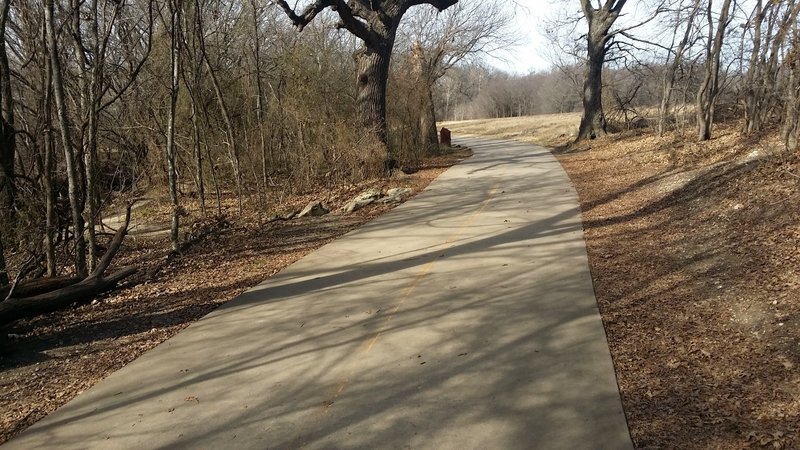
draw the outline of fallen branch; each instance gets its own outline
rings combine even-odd
[[[29,297],[39,295],[69,286],[80,282],[82,278],[76,277],[56,277],[52,278],[41,278],[17,284],[11,293],[11,286],[6,286],[0,289],[0,298],[7,299]]]
[[[32,254],[25,263],[24,262],[13,282],[9,285],[7,290],[8,292],[4,295],[0,296],[1,300],[0,301],[5,301],[12,297],[19,284],[20,280],[26,276],[29,272],[33,270],[37,261],[36,256]]]
[[[36,296],[21,298],[12,298],[0,304],[0,326],[5,325],[23,318],[33,317],[62,309],[74,304],[88,303],[97,296],[114,288],[123,279],[137,272],[137,267],[127,267],[105,278],[95,277],[89,277],[78,283],[67,287]]]
[[[118,229],[107,250],[94,271],[86,278],[76,283],[71,283],[72,279],[62,279],[48,280],[49,283],[42,282],[40,287],[50,287],[70,282],[70,284],[53,290],[25,297],[12,297],[14,289],[7,295],[8,299],[0,304],[0,327],[23,318],[33,317],[62,309],[73,304],[88,303],[97,296],[115,288],[120,281],[136,273],[138,269],[134,267],[126,267],[107,277],[103,276],[120,248],[128,229],[131,213],[132,203],[129,203],[126,212],[125,224]]]

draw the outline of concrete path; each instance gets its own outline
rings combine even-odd
[[[557,161],[544,149],[525,144],[465,138],[460,143],[474,147],[475,156],[445,173],[422,194],[379,219],[317,251],[213,313],[119,371],[8,443],[8,448],[282,448],[579,449],[623,449],[631,446],[606,340],[592,290],[576,194]]]

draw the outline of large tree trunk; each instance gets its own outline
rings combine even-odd
[[[619,16],[627,0],[606,0],[599,8],[595,8],[590,0],[581,0],[581,7],[588,24],[587,41],[587,57],[584,75],[584,81],[582,97],[583,107],[583,113],[578,134],[576,140],[590,139],[607,134],[607,125],[602,102],[602,73],[608,45],[613,36],[610,32],[611,27]]]
[[[386,117],[386,93],[392,48],[394,43],[394,35],[376,45],[366,45],[354,54],[357,64],[357,117],[359,125],[372,134],[384,145],[388,144]]]
[[[585,70],[585,76],[583,88],[583,113],[577,138],[579,140],[590,139],[607,134],[607,125],[602,102],[602,73],[606,50],[605,41],[602,37],[593,36],[589,32],[588,45],[588,58]]]
[[[758,107],[762,94],[760,87],[760,65],[758,60],[760,55],[761,47],[762,23],[766,15],[763,9],[763,4],[762,0],[757,0],[753,15],[754,24],[753,35],[753,46],[748,66],[745,88],[745,106],[744,106],[745,118],[744,133],[748,134],[760,131],[761,125],[759,120]],[[770,2],[768,9],[773,5]]]
[[[263,185],[266,191],[268,183],[268,152],[266,140],[266,135],[264,127],[264,90],[262,77],[261,50],[261,41],[259,21],[259,10],[256,0],[251,0],[250,5],[252,10],[253,40],[254,73],[257,91],[256,94],[256,114],[258,125],[261,155],[261,172]]]
[[[44,135],[44,172],[42,178],[42,186],[45,194],[46,222],[45,238],[47,275],[54,278],[57,272],[56,263],[55,233],[57,225],[56,202],[56,195],[53,183],[56,160],[56,153],[52,125],[52,98],[51,94],[52,76],[51,64],[48,58],[46,62],[46,73],[43,88],[45,92],[43,101],[45,126]]]
[[[85,218],[88,241],[88,270],[93,271],[97,263],[96,224],[99,212],[99,191],[96,178],[98,169],[97,154],[99,127],[99,103],[102,86],[103,53],[100,43],[98,19],[98,0],[91,0],[91,18],[88,25],[92,41],[92,50],[94,57],[92,63],[91,78],[87,87],[87,123],[86,144],[84,150],[84,156],[86,188],[85,204],[86,202]]]
[[[791,49],[788,56],[795,61],[788,64],[788,80],[785,88],[786,94],[783,130],[782,131],[785,145],[787,150],[794,151],[800,149],[800,106],[797,105],[800,100],[800,30],[796,18],[797,13],[796,11],[792,27],[793,36],[791,42]]]
[[[418,110],[419,141],[427,154],[435,154],[439,152],[438,135],[436,125],[436,117],[433,96],[433,88],[436,78],[435,70],[436,62],[427,60],[423,46],[418,41],[412,48],[413,69],[415,76],[415,85],[411,88],[415,95],[415,102],[410,105]]]
[[[423,4],[428,4],[442,11],[456,4],[459,0],[386,0],[374,2],[357,1],[347,2],[316,1],[310,4],[299,14],[284,0],[273,0],[282,9],[300,31],[313,20],[321,12],[328,7],[337,12],[340,20],[339,27],[347,29],[364,43],[363,48],[354,54],[357,64],[357,118],[360,126],[374,135],[385,148],[388,156],[388,142],[386,118],[386,92],[391,55],[398,27],[403,16],[410,7]],[[626,0],[616,0],[624,4]]]
[[[23,318],[33,317],[62,309],[72,304],[88,303],[98,295],[113,289],[123,279],[135,273],[138,269],[130,267],[121,270],[107,277],[89,277],[78,283],[57,290],[31,297],[13,298],[0,303],[0,326],[5,325]]]
[[[36,296],[79,283],[82,279],[75,277],[49,277],[47,278],[40,278],[25,282],[20,283],[14,286],[13,293],[11,291],[11,285],[0,288],[0,302],[8,297],[15,298],[22,298]]]
[[[75,244],[75,261],[76,273],[80,276],[85,276],[87,272],[86,263],[86,246],[84,236],[84,225],[81,213],[82,209],[82,204],[80,196],[80,185],[76,158],[69,129],[61,66],[58,52],[54,19],[54,0],[46,0],[45,19],[49,57],[51,61],[53,90],[56,107],[56,113],[65,154],[65,159],[67,170],[68,186]]]

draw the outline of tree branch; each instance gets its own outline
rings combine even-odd
[[[273,0],[280,7],[299,31],[303,31],[306,26],[313,21],[315,17],[325,9],[330,7],[334,11],[338,13],[340,20],[339,27],[346,29],[363,41],[368,44],[374,44],[378,40],[376,34],[363,22],[355,18],[353,11],[343,0],[318,0],[307,6],[299,15],[287,4],[286,0]]]
[[[458,3],[458,0],[414,0],[409,3],[409,6],[413,6],[425,4],[428,4],[436,8],[441,12]]]
[[[289,6],[285,0],[275,0],[274,3],[281,7],[281,8],[294,25],[301,31],[321,12],[326,8],[332,7],[339,2],[336,0],[318,0],[308,6],[298,15],[293,8]]]

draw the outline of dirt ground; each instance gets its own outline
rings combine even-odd
[[[233,201],[229,201],[225,218],[199,220],[189,228],[194,242],[177,258],[164,265],[169,249],[168,237],[149,238],[129,236],[114,264],[118,266],[136,265],[140,272],[120,289],[89,304],[15,323],[0,331],[11,338],[0,347],[0,443],[4,442],[110,374],[175,334],[196,320],[314,250],[391,209],[391,205],[373,205],[351,214],[332,213],[321,217],[266,222],[264,214],[247,213],[239,217]],[[417,194],[450,166],[470,155],[469,150],[459,149],[451,153],[424,161],[420,171],[411,175],[398,174],[392,177],[310,195],[290,196],[274,208],[274,212],[297,211],[313,200],[320,200],[333,211],[344,206],[349,199],[368,188],[388,189],[395,187],[409,187]],[[147,206],[148,221],[161,222],[169,216],[168,206]]]
[[[800,169],[800,155],[783,153],[782,145],[769,135],[745,140],[736,132],[738,123],[717,128],[717,138],[702,144],[674,135],[657,138],[647,134],[627,133],[558,151],[558,157],[575,184],[581,198],[585,232],[597,297],[607,332],[632,437],[637,448],[800,448]]]

